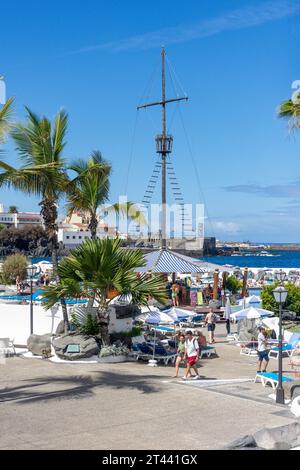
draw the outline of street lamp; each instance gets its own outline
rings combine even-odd
[[[282,306],[285,302],[287,298],[288,290],[283,286],[278,286],[272,291],[276,302],[279,304],[279,342],[278,346],[279,350],[279,354],[278,361],[279,359],[278,369],[278,373],[279,377],[278,386],[276,390],[276,402],[281,404],[285,404],[284,395],[284,391],[282,385]]]
[[[281,285],[284,280],[286,275],[286,274],[282,269],[278,269],[280,270],[275,273],[275,274],[277,278],[280,281]]]
[[[32,299],[33,293],[33,278],[37,270],[37,267],[33,265],[31,265],[27,267],[27,274],[30,279],[30,333],[32,336],[33,332],[33,297]]]

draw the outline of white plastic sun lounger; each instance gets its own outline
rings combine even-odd
[[[207,356],[209,358],[212,354],[216,354],[216,348],[213,346],[207,346],[202,349],[201,348],[200,356],[200,360],[203,356]]]
[[[279,380],[278,375],[278,373],[268,372],[260,372],[262,373],[257,373],[254,382],[256,382],[258,378],[259,380],[260,378],[262,385],[265,387],[268,383],[273,387],[271,388],[276,389],[278,385]],[[294,379],[284,376],[282,376],[282,381],[285,382],[289,382],[294,380]]]
[[[255,356],[257,356],[257,349],[256,349],[252,347],[245,346],[241,346],[240,353],[240,355]]]

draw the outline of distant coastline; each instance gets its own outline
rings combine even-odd
[[[300,243],[272,243],[274,244],[269,244],[269,251],[300,251]]]

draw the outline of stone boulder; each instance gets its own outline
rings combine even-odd
[[[58,323],[55,333],[56,337],[57,336],[63,335],[65,333],[64,324],[64,320],[62,320]]]
[[[273,428],[264,428],[256,432],[253,436],[258,446],[268,450],[286,450],[300,445],[300,423],[294,421],[293,423]]]
[[[98,345],[94,337],[84,335],[74,334],[67,334],[53,340],[53,346],[56,354],[59,358],[67,360],[77,360],[94,356],[99,354],[100,350]],[[79,345],[79,352],[67,352],[68,345]]]
[[[28,338],[27,343],[27,347],[30,352],[34,355],[41,356],[43,355],[43,350],[51,350],[51,339],[52,335],[50,334],[39,335],[33,334]]]
[[[224,447],[224,450],[240,449],[249,448],[256,448],[257,445],[255,440],[253,436],[251,435],[246,435],[232,442]]]

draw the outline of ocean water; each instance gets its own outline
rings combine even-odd
[[[229,264],[234,266],[254,268],[300,268],[300,252],[290,251],[280,251],[271,253],[277,256],[210,256],[202,258],[209,262],[220,264],[220,265]]]
[[[272,252],[275,256],[270,257],[266,256],[211,256],[200,258],[210,262],[220,264],[220,265],[229,264],[235,266],[244,267],[265,268],[263,267],[272,268],[300,268],[300,252],[290,251],[279,251],[277,252]],[[51,258],[44,258],[33,258],[31,263],[36,263],[40,261],[46,260],[51,262]]]

